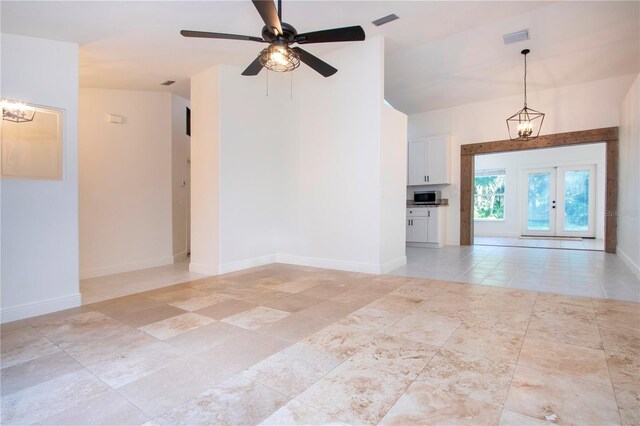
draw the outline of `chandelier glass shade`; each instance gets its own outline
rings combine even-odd
[[[33,121],[35,115],[36,109],[27,105],[23,103],[5,100],[0,101],[2,108],[2,120],[9,121],[19,123]]]
[[[294,70],[300,66],[300,60],[299,55],[284,43],[278,42],[273,42],[266,48],[262,50],[259,57],[259,61],[261,65],[269,70],[277,72],[289,72]]]
[[[527,76],[527,66],[526,55],[531,52],[528,48],[521,52],[524,56],[524,107],[506,120],[509,136],[511,140],[530,140],[538,137],[544,120],[545,114],[539,111],[532,109],[527,106],[527,86],[526,82]]]

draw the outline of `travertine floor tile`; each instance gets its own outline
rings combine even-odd
[[[250,330],[254,330],[266,325],[277,321],[291,314],[288,312],[261,306],[257,307],[234,315],[223,319],[222,321],[235,326]]]
[[[232,297],[222,294],[217,294],[209,294],[202,296],[197,296],[184,300],[179,300],[168,304],[170,305],[186,311],[194,311],[208,307],[224,301],[230,300]]]
[[[254,304],[239,300],[227,300],[199,310],[195,311],[198,314],[206,316],[218,320],[234,315],[238,313],[247,311],[256,307]]]
[[[269,416],[290,400],[290,398],[241,376],[236,375],[217,386],[205,392],[185,403],[171,410],[155,421],[160,425],[199,425],[203,424],[220,425],[242,425],[257,424]]]
[[[50,321],[43,325],[35,327],[39,332],[43,334],[50,340],[61,348],[65,349],[75,345],[88,344],[92,344],[101,340],[127,332],[130,328],[115,320],[97,311],[89,311]]]
[[[415,309],[419,307],[422,302],[422,299],[412,297],[408,297],[391,294],[389,294],[378,299],[367,306],[372,308],[379,309],[402,314],[408,314]]]
[[[430,386],[422,382],[414,382],[389,411],[379,424],[384,425],[396,425],[400,426],[409,425],[467,425],[471,426],[480,425],[496,425],[501,417],[501,408],[492,405],[447,392]]]
[[[294,399],[289,402],[259,424],[263,426],[304,425],[346,425],[338,420],[330,417],[330,416],[312,407],[302,403]]]
[[[60,348],[55,345],[48,339],[33,328],[27,327],[8,331],[3,331],[0,337],[0,347],[1,353],[0,357],[1,363],[1,368],[6,368],[18,364],[36,359],[43,356],[52,355],[61,352]]]
[[[193,313],[187,313],[153,323],[147,325],[139,328],[141,330],[161,340],[165,340],[191,330],[213,323],[215,320],[204,316]]]
[[[356,329],[336,323],[329,326],[301,341],[304,344],[316,350],[321,351],[342,359],[346,359],[357,352],[379,335],[379,334],[368,330]]]
[[[349,424],[376,424],[384,415],[410,384],[410,380],[378,370],[367,368],[357,368],[346,363],[334,370],[296,398],[300,401],[318,409]]]
[[[342,360],[322,352],[316,351],[303,344],[298,343],[262,361],[243,372],[244,376],[293,398],[306,389],[342,362]]]
[[[419,376],[417,380],[437,388],[459,395],[500,406],[504,404],[511,380],[515,365],[475,355],[445,350],[441,350],[431,361]]]
[[[546,340],[551,340],[574,345],[583,346],[599,349],[603,349],[600,333],[596,322],[587,320],[566,318],[562,319],[558,319],[541,317],[534,313],[531,318],[527,332],[527,336],[538,338]]]
[[[550,423],[545,420],[541,420],[530,417],[523,414],[504,409],[501,416],[499,426],[548,426]]]
[[[368,306],[362,307],[364,308],[359,309],[335,323],[351,328],[356,328],[365,330],[382,331],[392,326],[407,315],[390,311],[375,308]]]
[[[620,424],[620,417],[618,413],[615,397],[611,385],[597,383],[572,378],[517,365],[506,402],[505,408],[542,420],[548,419],[560,424],[605,424],[609,425]]]
[[[465,325],[456,330],[443,348],[449,350],[462,352],[485,357],[508,363],[514,363],[518,360],[518,355],[522,346],[523,338],[522,334],[507,333],[497,330],[491,330],[483,328],[473,327]]]
[[[108,391],[110,388],[86,370],[79,370],[2,397],[1,408],[1,424],[30,424],[63,411],[78,404],[84,403],[94,397]]]
[[[383,371],[413,380],[434,356],[438,350],[437,347],[406,339],[387,335],[383,335],[375,339],[369,344],[350,358],[347,362],[355,368],[366,368],[377,369]]]
[[[298,293],[277,300],[269,301],[262,305],[283,311],[294,313],[320,303],[324,301],[324,299],[306,295],[303,295]]]
[[[193,355],[198,354],[204,351],[220,345],[224,343],[237,338],[247,333],[247,330],[222,322],[215,322],[185,332],[166,340],[167,343],[179,349],[188,354]]]
[[[162,305],[160,306],[142,310],[133,310],[119,315],[116,319],[121,322],[131,327],[137,328],[186,313],[184,310],[176,308],[177,307],[166,305]]]
[[[633,390],[614,388],[622,422],[625,425],[634,426],[640,424],[640,386]]]
[[[146,423],[148,419],[139,409],[122,397],[115,391],[110,390],[97,396],[37,422],[36,424],[47,426],[56,425],[141,425]]]
[[[0,387],[2,396],[8,395],[67,374],[84,368],[79,363],[62,351],[49,355],[33,359],[29,361],[11,366],[0,370]]]
[[[543,340],[530,337],[526,337],[518,361],[519,365],[545,370],[561,375],[565,375],[579,379],[599,382],[605,384],[611,383],[604,351],[596,349]]]
[[[164,368],[124,386],[118,389],[118,393],[144,412],[149,418],[154,418],[194,397],[231,377],[232,373],[204,359],[187,359],[171,364]]]
[[[284,318],[261,327],[256,331],[269,335],[294,342],[303,339],[316,332],[332,324],[332,321],[319,317],[315,317],[300,313],[294,313]]]
[[[393,335],[439,347],[443,345],[460,325],[462,320],[450,316],[446,316],[438,313],[433,313],[417,310],[408,315],[393,326]]]

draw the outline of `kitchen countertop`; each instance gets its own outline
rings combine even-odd
[[[449,199],[442,199],[440,204],[436,205],[432,205],[414,204],[412,200],[407,200],[406,208],[430,208],[445,207],[449,205],[448,200]]]

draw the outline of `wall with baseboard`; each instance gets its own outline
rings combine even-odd
[[[636,79],[621,103],[620,114],[619,154],[620,158],[619,169],[619,182],[618,209],[616,213],[618,217],[618,254],[623,260],[634,272],[640,279],[640,104],[640,74]]]
[[[0,322],[7,322],[80,305],[78,266],[78,96],[78,44],[6,34],[2,34],[1,92],[3,98],[64,110],[63,145],[63,179],[55,181],[20,179],[3,179],[1,183],[1,301]]]
[[[172,100],[171,93],[161,92],[82,88],[80,92],[79,134],[80,278],[88,278],[173,263],[172,222]],[[107,118],[111,114],[123,117],[122,123],[111,123]]]
[[[439,134],[450,134],[452,139],[451,166],[452,184],[448,185],[407,187],[407,198],[412,199],[414,190],[441,189],[443,198],[448,198],[450,205],[447,209],[447,245],[459,245],[460,209],[460,145],[498,140],[508,138],[505,119],[522,106],[522,96],[513,96],[410,115],[408,125],[408,138],[411,140]],[[546,113],[542,134],[548,134],[607,127],[618,126],[621,103],[637,75],[624,75],[619,77],[528,93],[528,106]]]

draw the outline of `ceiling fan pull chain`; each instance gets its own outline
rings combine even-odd
[[[293,98],[293,73],[290,73],[290,100],[294,99]]]
[[[266,95],[268,98],[269,94],[269,73],[267,70],[266,75]]]

